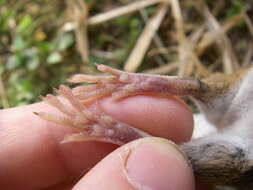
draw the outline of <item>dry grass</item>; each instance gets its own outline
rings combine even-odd
[[[7,66],[0,67],[0,71],[4,70],[0,92],[2,101],[1,107],[8,107],[8,101],[10,106],[19,105],[19,101],[26,104],[38,101],[38,94],[47,94],[52,87],[56,87],[65,80],[63,79],[73,73],[80,73],[99,74],[94,67],[95,62],[106,64],[127,71],[201,78],[206,77],[215,72],[232,73],[242,67],[248,67],[252,65],[253,47],[252,41],[253,37],[253,13],[252,2],[240,0],[223,0],[219,1],[197,0],[192,1],[186,0],[105,0],[101,3],[96,0],[68,0],[64,1],[54,0],[50,1],[38,0],[28,0],[22,1],[10,0],[0,10],[6,13],[15,10],[16,14],[6,20],[7,29],[0,39],[0,61],[6,66],[9,58],[27,56],[25,52],[38,52],[33,58],[39,61],[36,69],[29,71],[27,59],[20,59],[15,69],[6,70]],[[34,26],[30,27],[31,35],[22,34],[18,33],[20,21],[28,16]],[[55,42],[66,34],[72,37],[72,41],[67,48],[58,50],[54,48]],[[21,51],[15,51],[16,39],[21,36],[25,45]],[[51,54],[56,62],[52,64],[47,62]],[[50,78],[49,85],[43,82]],[[22,8],[21,4],[27,5]],[[3,14],[0,18],[5,19]]]
[[[113,9],[106,12],[95,15],[88,18],[82,18],[84,23],[91,25],[98,25],[108,21],[139,10],[145,23],[145,26],[124,64],[124,70],[132,72],[138,72],[145,56],[152,57],[156,57],[155,61],[158,67],[142,71],[146,73],[165,74],[175,74],[182,76],[206,77],[213,72],[218,70],[227,74],[235,72],[240,66],[247,66],[251,64],[252,52],[252,45],[250,41],[248,47],[248,51],[246,47],[243,57],[243,61],[239,61],[238,55],[234,51],[235,48],[228,35],[229,32],[238,26],[238,23],[244,23],[247,25],[248,33],[252,35],[253,28],[252,22],[244,10],[238,14],[231,16],[219,21],[215,15],[219,15],[225,7],[224,1],[211,10],[203,1],[196,1],[191,3],[186,1],[172,0],[142,0],[138,1],[128,1],[129,3]],[[170,19],[172,27],[170,27],[166,33],[170,33],[173,39],[173,43],[167,44],[159,34],[165,32],[158,29],[164,24],[163,21]],[[201,17],[198,22],[189,24],[185,20],[184,16],[192,15],[190,11],[196,11]],[[213,51],[215,48],[216,60],[211,60],[205,64],[202,57],[209,51]],[[144,8],[156,4],[156,11],[149,19]],[[112,53],[101,50],[92,50],[94,53],[103,52],[104,58],[108,58],[108,54],[113,57]],[[87,47],[87,40],[78,40],[78,43],[85,43],[79,47]],[[85,61],[86,57],[82,49],[83,48],[78,49]],[[80,33],[80,27],[73,27]],[[185,8],[191,6],[190,10]],[[85,31],[82,35],[85,36]],[[88,10],[84,8],[85,12]]]

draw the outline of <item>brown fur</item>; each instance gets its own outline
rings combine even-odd
[[[225,94],[237,84],[242,80],[243,76],[245,76],[248,71],[248,69],[243,69],[233,74],[227,75],[219,73],[213,74],[210,76],[201,80],[201,82],[202,82],[208,86],[208,89],[206,86],[206,90],[203,97],[202,98],[203,100],[208,101],[211,99],[219,97],[224,95]]]
[[[207,143],[203,143],[202,142],[200,146],[196,141],[201,141],[201,139],[197,139],[195,140],[181,145],[181,147],[188,157],[196,176],[204,181],[207,181],[213,184],[225,186],[227,185],[237,187],[240,189],[245,189],[245,184],[247,184],[247,188],[253,189],[253,167],[252,163],[247,156],[248,153],[243,149],[232,144],[226,141],[211,142]]]

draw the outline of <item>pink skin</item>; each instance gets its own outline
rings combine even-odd
[[[140,119],[140,127],[122,122],[104,113],[103,108],[99,103],[94,108],[95,110],[91,111],[87,109],[87,105],[104,97],[110,96],[115,101],[131,96],[138,95],[154,95],[162,97],[170,97],[173,95],[181,96],[186,95],[197,96],[201,91],[201,85],[198,80],[188,80],[170,76],[148,75],[124,72],[104,65],[97,65],[97,69],[112,76],[97,76],[81,74],[74,75],[67,80],[70,82],[78,84],[78,86],[72,89],[64,85],[60,85],[58,89],[54,89],[59,96],[55,96],[50,94],[43,98],[44,101],[56,108],[63,114],[63,116],[45,112],[33,112],[42,119],[73,128],[77,129],[78,132],[73,135],[70,135],[64,138],[63,142],[75,142],[95,140],[102,142],[113,143],[118,145],[122,145],[134,140],[145,137],[151,137],[150,128],[143,128],[143,123]],[[173,111],[169,114],[167,112],[163,112],[164,108],[162,102],[159,109],[153,110],[153,106],[148,104],[143,105],[145,108],[153,111],[168,119],[168,115],[173,115]],[[153,117],[154,122],[152,128],[156,125],[160,125],[160,120],[155,119],[158,117]],[[137,112],[140,111],[136,105],[140,105],[138,101],[136,101],[135,109]],[[145,121],[146,119],[145,111],[142,117]],[[90,85],[79,85],[83,83],[87,83]],[[132,113],[134,118],[137,115]],[[177,142],[179,139],[172,139]],[[124,112],[124,105],[122,105],[123,110]]]
[[[111,144],[95,142],[86,142],[63,144],[58,143],[63,139],[65,135],[76,131],[67,127],[62,127],[52,123],[40,119],[33,114],[34,111],[46,111],[53,114],[61,114],[54,108],[44,103],[38,103],[32,105],[4,110],[0,111],[0,169],[0,184],[1,188],[6,189],[63,189],[69,185],[73,186],[78,180],[85,173],[109,153],[113,151],[117,146]],[[106,112],[113,117],[121,121],[141,129],[148,131],[151,135],[163,137],[177,142],[181,142],[189,140],[192,133],[193,125],[192,115],[188,107],[180,101],[174,98],[169,98],[145,96],[137,96],[127,98],[118,102],[114,102],[109,98],[101,100],[101,105]],[[192,181],[192,175],[187,175],[184,180]],[[106,159],[113,163],[114,156],[110,156]],[[178,161],[179,169],[181,163],[185,166],[184,162]],[[98,167],[103,166],[104,161],[101,161]],[[181,171],[185,174],[185,169]],[[135,102],[138,101],[138,106]],[[108,167],[105,164],[104,168]],[[81,181],[86,179],[84,177]]]
[[[189,166],[184,158],[177,149],[164,140],[153,138],[144,138],[132,142],[120,148],[109,155],[98,164],[80,180],[74,188],[74,190],[85,189],[108,189],[112,190],[116,189],[127,190],[143,189],[160,190],[167,190],[171,189],[176,190],[194,190],[194,185],[193,174]],[[124,165],[125,169],[121,166]],[[108,179],[110,180],[103,180]]]
[[[129,118],[127,124],[134,126],[155,136],[163,137],[164,138],[168,138],[177,143],[189,141],[192,134],[192,128],[187,126],[193,126],[193,121],[191,117],[186,113],[190,111],[187,105],[186,105],[180,100],[173,97],[167,98],[159,97],[155,98],[150,96],[139,96],[135,96],[126,99],[118,104],[110,99],[106,99],[103,105],[103,107],[109,115],[113,115],[115,119],[120,121],[124,121],[126,114]],[[180,119],[179,115],[187,117],[186,119]],[[164,127],[172,129],[170,131]],[[185,109],[177,109],[181,107]],[[173,125],[177,124],[177,126]]]

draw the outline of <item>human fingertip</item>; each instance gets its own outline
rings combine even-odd
[[[138,145],[133,149],[128,157],[126,164],[126,172],[127,178],[134,188],[138,190],[148,189],[157,190],[165,190],[169,189],[180,190],[191,190],[195,189],[193,173],[183,152],[181,152],[177,146],[171,142],[164,139],[151,137],[151,138],[140,139],[140,140],[133,142]]]

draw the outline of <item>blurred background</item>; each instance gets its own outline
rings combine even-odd
[[[222,0],[216,1],[206,0],[80,0],[0,0],[0,108],[5,108],[33,103],[40,100],[38,96],[48,94],[61,83],[65,83],[65,79],[75,73],[100,74],[96,71],[94,63],[100,63],[132,72],[138,72],[204,78],[217,71],[227,74],[235,72],[242,67],[251,66],[253,49],[252,43],[253,35],[253,2],[249,0]]]

